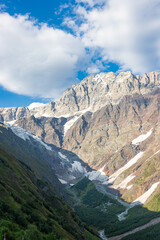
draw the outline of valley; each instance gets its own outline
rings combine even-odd
[[[156,233],[158,238],[160,235],[156,230],[159,223],[160,211],[160,148],[159,140],[160,134],[160,73],[154,72],[146,74],[142,77],[134,75],[130,72],[124,72],[117,76],[113,73],[102,73],[85,78],[82,82],[67,89],[59,100],[42,106],[34,104],[28,107],[12,108],[0,108],[0,148],[8,154],[7,160],[11,156],[18,161],[32,169],[36,178],[49,185],[49,190],[67,202],[71,209],[73,208],[78,216],[78,224],[82,224],[83,228],[82,232],[78,225],[74,222],[77,236],[65,229],[63,236],[56,235],[57,239],[94,239],[117,239],[138,239],[138,236],[145,236],[144,239],[149,239],[143,229],[148,229],[152,224],[152,234]],[[19,209],[19,205],[10,198],[9,204],[15,206]],[[43,239],[49,239],[42,230]],[[6,195],[8,199],[9,190]]]

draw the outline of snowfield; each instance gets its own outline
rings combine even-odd
[[[132,144],[137,145],[141,142],[145,141],[152,133],[152,129],[145,134],[141,135],[132,141]]]
[[[139,153],[126,164],[122,167],[109,177],[109,183],[113,183],[118,176],[123,172],[128,169],[133,165],[143,156],[144,152],[141,152]]]
[[[73,125],[78,119],[80,116],[76,116],[74,117],[70,120],[64,124],[64,136],[67,132]]]
[[[147,191],[142,195],[132,202],[134,203],[138,202],[142,204],[144,204],[151,195],[156,189],[160,182],[157,182],[155,183],[150,187],[148,191]]]
[[[120,184],[112,186],[114,187],[112,188],[119,189],[117,188],[125,189],[129,189],[133,186],[131,185],[127,187],[127,184],[135,178],[136,177],[132,174],[134,173],[131,174],[124,179]]]
[[[86,176],[92,181],[92,180],[96,180],[101,182],[103,184],[108,185],[108,176],[106,176],[104,172],[103,171],[103,170],[105,166],[102,167],[102,168],[97,171],[88,172]]]
[[[103,171],[104,167],[97,171],[95,171],[87,172],[86,168],[82,166],[82,164],[80,162],[76,161],[75,160],[73,164],[72,162],[72,167],[71,171],[74,173],[75,172],[80,173],[85,175],[83,176],[85,176],[92,181],[98,181],[102,183],[103,184],[109,185],[108,184],[108,175],[107,177]]]
[[[65,180],[58,178],[61,183],[64,184],[68,184]]]
[[[72,165],[72,172],[80,172],[78,173],[86,174],[87,172],[86,168],[83,167],[80,162],[76,161],[74,161],[74,163]]]

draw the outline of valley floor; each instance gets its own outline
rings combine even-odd
[[[149,227],[157,224],[160,223],[160,217],[158,218],[156,218],[152,220],[148,223],[142,226],[136,228],[123,234],[116,236],[108,238],[108,240],[119,240],[127,236],[135,233],[145,229]]]

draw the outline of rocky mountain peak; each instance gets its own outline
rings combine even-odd
[[[91,75],[87,77],[79,83],[74,85],[70,88],[65,91],[62,96],[59,100],[43,106],[41,105],[31,105],[34,107],[24,108],[25,107],[17,108],[0,108],[0,119],[3,121],[11,121],[19,119],[33,115],[36,117],[63,117],[61,116],[67,117],[72,116],[77,114],[79,115],[85,112],[89,111],[94,112],[106,105],[110,104],[114,105],[119,103],[123,97],[127,95],[131,95],[136,93],[141,94],[145,94],[151,92],[156,87],[160,87],[160,72],[155,72],[145,73],[142,78],[140,75],[135,76],[129,71],[125,72],[122,72],[117,75],[112,72],[104,72],[97,74]]]

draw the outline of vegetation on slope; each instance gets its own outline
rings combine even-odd
[[[136,206],[129,210],[125,220],[121,221],[118,220],[117,214],[121,213],[121,212],[125,211],[125,207],[118,202],[114,199],[97,191],[94,185],[91,181],[86,178],[84,178],[70,189],[82,200],[75,205],[76,214],[78,214],[82,221],[86,222],[88,225],[92,225],[101,229],[105,229],[105,233],[107,237],[109,237],[121,234],[147,223],[152,219],[160,216],[160,214],[158,211],[152,212],[154,211],[149,211],[146,207],[140,206]],[[158,195],[156,195],[150,203],[154,204],[158,197]]]
[[[136,233],[123,238],[123,240],[152,240],[150,239],[159,240],[160,238],[160,224],[156,224],[155,226],[152,226],[145,229]]]
[[[97,190],[92,182],[86,178],[83,178],[82,180],[72,187],[71,188],[72,191],[79,197],[81,201],[80,204],[76,205],[75,208],[77,214],[78,214],[82,221],[86,222],[89,225],[93,225],[93,226],[98,228],[99,229],[110,229],[112,225],[118,224],[118,219],[117,214],[123,212],[126,208],[123,206],[118,202],[114,199],[97,191]]]
[[[32,169],[39,178],[42,179],[50,184],[58,194],[65,195],[63,187],[60,183],[55,175],[53,170],[50,165],[44,157],[45,154],[49,157],[47,154],[47,150],[40,143],[40,146],[38,147],[30,141],[25,141],[14,134],[9,128],[2,124],[0,124],[0,147],[10,154],[12,155],[19,160],[24,163],[28,166],[32,168]],[[53,158],[52,161],[54,160]]]
[[[87,230],[78,218],[73,210],[64,203],[55,193],[48,183],[44,182],[36,177],[32,170],[23,163],[22,163],[15,158],[4,151],[5,150],[0,149],[0,218],[0,240],[5,232],[6,234],[7,240],[53,240],[58,239],[75,240],[82,239],[84,240],[91,239],[95,240],[100,239]]]

